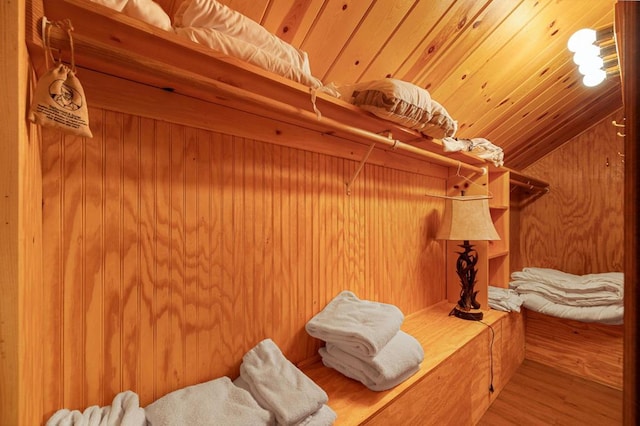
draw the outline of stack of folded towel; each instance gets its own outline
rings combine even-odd
[[[488,304],[490,308],[497,310],[508,312],[514,311],[516,312],[520,312],[520,308],[523,303],[523,301],[515,290],[511,289],[488,286]]]
[[[240,370],[240,377],[234,381],[235,385],[250,392],[259,405],[274,415],[278,425],[330,426],[335,422],[337,415],[327,404],[328,396],[321,388],[286,358],[276,344],[270,339],[265,339],[244,355]]]
[[[309,334],[326,342],[326,346],[319,350],[324,365],[334,369],[346,376],[359,381],[371,390],[382,391],[395,387],[417,372],[424,357],[423,348],[415,338],[399,329],[405,317],[401,311],[393,305],[359,299],[355,294],[349,291],[343,291],[338,295],[321,311],[306,324],[306,329]]]

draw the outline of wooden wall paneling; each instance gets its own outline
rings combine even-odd
[[[203,373],[199,371],[198,334],[200,327],[198,315],[199,304],[198,271],[198,256],[197,249],[199,237],[197,232],[198,212],[198,197],[201,192],[201,188],[198,181],[198,129],[185,128],[185,167],[184,184],[185,190],[184,205],[185,215],[184,220],[185,224],[184,233],[185,237],[184,254],[185,260],[184,265],[185,269],[184,316],[185,348],[191,348],[185,351],[184,358],[185,372],[184,376],[187,383],[196,383]]]
[[[156,342],[155,323],[157,315],[156,293],[158,281],[156,250],[158,246],[157,239],[157,199],[156,195],[157,187],[157,162],[156,123],[150,119],[140,118],[139,129],[139,156],[137,163],[140,169],[139,176],[139,223],[140,298],[138,323],[140,339],[138,352],[135,356],[139,379],[137,386],[141,406],[146,406],[161,395],[156,393],[156,376],[165,376],[157,367],[155,356]]]
[[[140,301],[140,272],[139,255],[140,191],[140,122],[139,117],[127,116],[123,122],[122,149],[122,204],[121,209],[122,221],[121,266],[122,270],[121,297],[122,310],[121,319],[122,324],[121,371],[121,389],[133,389],[138,387],[138,372],[139,366],[134,362],[127,362],[126,360],[135,359],[139,352],[140,342],[140,321],[139,317]]]
[[[639,246],[638,213],[640,205],[637,189],[640,182],[638,170],[638,145],[639,137],[637,120],[640,105],[638,83],[636,78],[638,67],[638,55],[640,48],[637,35],[640,24],[640,5],[636,2],[617,1],[616,6],[616,30],[622,37],[619,53],[622,65],[621,69],[624,104],[624,115],[627,119],[624,131],[625,163],[624,193],[625,199],[624,209],[625,217],[624,232],[625,309],[624,318],[624,394],[623,417],[625,426],[637,424],[640,418],[640,405],[638,400],[640,381],[640,370],[637,366],[638,348],[638,309],[640,302],[640,294],[638,287],[638,250]]]
[[[283,40],[295,46],[299,46],[307,33],[309,28],[313,23],[313,19],[323,3],[321,0],[315,0],[292,2],[285,0],[276,0],[270,2],[265,14],[260,23],[268,30]]]
[[[105,387],[103,371],[105,360],[105,346],[102,332],[103,328],[105,271],[103,267],[105,234],[103,205],[105,200],[104,185],[105,168],[103,163],[104,151],[107,147],[111,148],[104,139],[106,131],[104,116],[100,110],[94,110],[90,113],[92,117],[91,125],[94,138],[82,140],[84,151],[82,177],[83,175],[83,197],[81,205],[84,222],[84,248],[81,258],[84,262],[84,279],[80,288],[84,290],[84,303],[86,311],[86,330],[85,345],[82,351],[86,365],[87,376],[85,380],[85,392],[87,400],[105,401]],[[47,229],[56,230],[53,227]]]
[[[81,285],[76,287],[75,283],[80,283],[84,282],[83,269],[85,236],[83,230],[83,139],[76,136],[66,136],[63,141],[64,151],[63,164],[64,172],[63,176],[62,211],[63,244],[62,273],[63,280],[62,289],[64,296],[60,307],[63,315],[63,332],[62,336],[63,368],[65,372],[73,372],[83,378],[79,383],[73,383],[69,380],[64,381],[63,396],[64,403],[75,406],[81,406],[86,402],[84,384],[85,365],[84,354],[77,348],[85,348],[86,316],[84,301],[84,290]],[[71,298],[66,296],[75,292],[78,296]]]
[[[469,36],[456,38],[445,51],[443,48],[423,51],[423,55],[430,55],[429,66],[422,70],[418,70],[412,66],[410,71],[404,72],[401,68],[397,73],[401,78],[410,80],[426,88],[437,87],[450,74],[441,70],[455,70],[464,59],[489,37],[494,33],[500,24],[509,22],[517,16],[524,16],[529,12],[522,9],[531,8],[539,5],[539,3],[527,2],[514,3],[490,2],[480,9],[476,15],[467,17],[464,22],[466,26],[465,31]]]
[[[623,370],[623,327],[619,325],[615,326],[599,324],[591,324],[575,321],[559,319],[526,310],[526,358],[547,365],[552,365],[559,370],[622,390]],[[562,342],[562,347],[558,348],[558,342]]]
[[[425,36],[425,31],[429,31],[441,18],[451,6],[451,1],[426,4],[428,3],[418,2],[412,9],[412,13],[405,17],[397,28],[394,29],[389,38],[373,60],[369,63],[360,76],[354,81],[366,81],[379,79],[389,75],[393,77],[397,69],[390,69],[390,64],[401,63],[409,56],[416,46],[417,41],[422,40]]]
[[[535,202],[522,208],[520,217],[521,241],[520,253],[524,266],[549,267],[576,274],[582,274],[612,271],[622,271],[624,217],[622,213],[623,201],[623,160],[618,153],[623,152],[622,139],[616,136],[617,129],[610,124],[613,119],[621,120],[618,112],[604,119],[587,132],[571,140],[562,147],[525,170],[526,174],[544,179],[550,183],[551,192]]]
[[[445,186],[442,178],[366,164],[349,196],[345,184],[358,163],[340,158],[100,109],[90,109],[94,139],[65,136],[45,128],[43,151],[43,225],[49,237],[44,245],[47,330],[43,408],[46,417],[61,407],[80,409],[91,404],[109,404],[116,392],[131,388],[139,393],[143,406],[174,389],[223,375],[236,376],[243,354],[262,338],[271,337],[295,363],[315,358],[320,342],[307,336],[303,325],[342,289],[351,289],[361,297],[395,304],[407,315],[444,299],[444,244],[434,239],[443,203],[423,194],[442,192]]]
[[[415,2],[411,0],[391,2],[374,2],[364,16],[358,27],[358,31],[351,35],[349,39],[328,69],[322,78],[326,83],[333,82],[337,84],[349,84],[357,82],[361,74],[366,71],[366,66],[374,59],[377,52],[369,47],[373,45],[382,46],[387,42],[387,38],[395,31],[399,29],[399,26],[406,17],[407,12],[415,6]],[[316,71],[312,67],[312,72]],[[341,70],[336,73],[336,69]]]
[[[104,187],[103,218],[105,236],[103,250],[104,286],[102,295],[104,304],[103,317],[103,329],[105,354],[104,365],[104,403],[111,400],[122,387],[123,360],[122,353],[124,340],[122,316],[124,300],[123,293],[123,252],[124,224],[123,202],[124,166],[123,162],[124,148],[124,116],[106,110],[104,116],[105,138],[103,148],[103,163],[104,171],[102,183]],[[80,292],[85,277],[66,277],[65,285],[72,289],[76,287]],[[65,293],[65,300],[73,301],[73,290]],[[70,402],[71,406],[85,406],[86,402]],[[70,154],[67,146],[64,154]],[[70,170],[73,166],[72,162],[69,167],[64,167]],[[68,348],[73,349],[72,341]],[[73,157],[68,160],[74,162]]]
[[[405,58],[399,69],[393,73],[403,80],[410,81],[422,86],[423,81],[417,81],[416,77],[423,69],[428,68],[433,56],[438,55],[447,50],[456,40],[460,39],[461,34],[475,23],[475,18],[490,2],[476,1],[472,2],[453,2],[442,16],[438,14],[432,15],[438,19],[433,27],[422,26],[423,32],[429,28],[427,33],[420,40],[405,40],[405,44],[412,41],[415,47]],[[429,89],[438,87],[429,85]]]
[[[349,0],[338,1],[330,0],[324,4],[313,24],[314,27],[322,28],[324,31],[310,31],[301,43],[300,48],[308,53],[313,74],[323,79],[331,63],[349,39],[353,31],[357,26],[369,8],[369,4],[364,2]],[[331,43],[327,43],[326,30],[331,34]]]

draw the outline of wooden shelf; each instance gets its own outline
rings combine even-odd
[[[509,206],[507,205],[491,205],[489,206],[490,210],[502,211],[506,211],[509,210]]]
[[[509,250],[507,249],[501,249],[494,251],[490,249],[489,250],[489,254],[488,256],[490,260],[493,259],[501,257],[504,257],[509,255]]]
[[[372,144],[366,136],[377,135],[392,135],[392,139],[451,160],[472,166],[486,164],[486,161],[466,152],[445,153],[441,141],[425,137],[417,132],[378,118],[356,106],[327,94],[318,91],[315,103],[322,116],[318,118],[314,111],[310,91],[308,87],[211,49],[170,32],[155,27],[98,4],[83,0],[43,0],[43,13],[50,21],[70,19],[74,28],[75,63],[79,69],[79,77],[82,81],[99,73],[207,103],[225,109],[225,116],[231,119],[237,111],[239,122],[246,122],[246,114],[292,125],[328,137],[361,143]],[[38,30],[40,26],[38,12],[34,10],[27,42],[34,66],[40,75],[44,72],[43,50]],[[65,33],[53,28],[51,38],[52,47],[61,50],[63,61],[69,62],[69,44]],[[437,164],[435,160],[426,159],[416,153],[403,153],[404,155]],[[331,122],[345,124],[343,129],[328,126]],[[100,107],[111,109],[108,99],[101,102]],[[267,102],[274,107],[265,107],[263,102]]]
[[[486,387],[475,389],[468,389],[468,378],[458,378],[458,371],[463,368],[453,357],[473,342],[483,348],[488,347],[489,339],[475,339],[484,334],[489,336],[488,326],[478,322],[461,320],[448,314],[454,305],[445,301],[409,316],[403,322],[402,329],[417,339],[423,345],[425,357],[418,373],[394,388],[384,392],[370,391],[359,382],[347,378],[335,370],[324,367],[320,361],[301,368],[305,373],[328,393],[330,406],[338,415],[337,425],[358,425],[364,422],[383,423],[388,410],[399,410],[400,406],[393,408],[396,403],[412,394],[417,398],[424,398],[425,403],[420,405],[432,415],[429,421],[436,421],[442,407],[434,407],[423,392],[418,392],[417,388],[424,389],[435,397],[453,396],[478,392],[474,397],[478,404],[458,414],[461,419],[480,416],[497,393],[491,395]],[[505,361],[518,366],[524,356],[524,334],[514,333],[513,340],[507,341],[510,337],[505,335],[501,341],[497,334],[494,340],[509,345],[516,342],[513,353],[509,353]],[[521,321],[521,315],[488,309],[484,313],[483,322],[493,326],[496,333],[508,329],[497,325],[502,320]],[[475,350],[474,353],[482,359],[481,366],[476,366],[474,383],[478,384],[478,378],[483,377],[479,382],[488,387],[488,352]],[[501,377],[496,373],[494,386],[498,392],[510,376],[512,368],[503,363],[503,368],[497,371],[507,375]],[[443,388],[441,383],[450,377],[456,381],[455,388]],[[494,349],[494,358],[498,363],[502,358],[498,353],[501,349]],[[402,407],[415,413],[416,409]],[[516,343],[522,340],[522,348]],[[407,413],[407,420],[411,414]]]

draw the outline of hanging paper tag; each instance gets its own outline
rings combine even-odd
[[[36,86],[29,114],[29,119],[36,124],[54,127],[73,134],[86,137],[93,137],[89,127],[88,112],[84,91],[79,81],[68,67],[59,63],[55,68],[50,70],[40,78]]]

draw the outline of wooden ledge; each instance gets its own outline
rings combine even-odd
[[[493,310],[484,311],[483,323],[463,320],[448,315],[454,305],[445,301],[408,316],[403,323],[402,330],[415,337],[422,345],[425,352],[425,358],[416,374],[396,387],[385,392],[373,392],[355,380],[351,380],[335,370],[325,367],[320,361],[301,368],[305,373],[328,393],[330,406],[338,415],[337,425],[357,425],[366,421],[427,377],[441,364],[488,328],[484,323],[492,325],[509,314]]]
[[[87,0],[43,0],[44,15],[50,20],[70,19],[74,28],[75,62],[79,68],[97,71],[148,86],[212,103],[220,103],[243,112],[258,113],[270,119],[279,120],[326,134],[353,141],[352,137],[323,127],[322,121],[304,121],[294,117],[287,117],[250,103],[246,98],[235,98],[220,88],[234,88],[241,92],[277,102],[307,114],[312,112],[311,95],[307,87],[181,37]],[[352,104],[323,93],[317,93],[316,105],[323,116],[375,134],[392,134],[394,139],[466,164],[481,165],[487,162],[473,155],[465,152],[444,153],[441,141],[423,137],[419,133],[378,118]],[[43,52],[38,34],[40,16],[33,16],[27,40],[33,64],[41,72]],[[52,30],[51,43],[54,48],[61,48],[64,62],[69,62],[69,45],[65,34]]]

